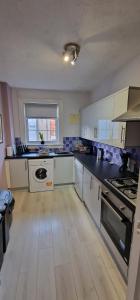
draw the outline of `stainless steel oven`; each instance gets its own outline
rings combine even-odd
[[[109,190],[104,186],[103,185],[101,196],[101,230],[104,235],[107,240],[111,240],[120,255],[128,266],[129,261],[131,242],[132,234],[133,220],[134,212],[128,207]],[[115,251],[114,254],[116,256],[117,251]],[[120,265],[122,265],[122,263],[120,260]],[[107,239],[106,237],[110,237]]]

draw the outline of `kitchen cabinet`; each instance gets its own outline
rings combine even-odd
[[[83,200],[83,172],[84,168],[82,164],[76,159],[74,161],[75,177],[75,189],[77,193],[81,200]]]
[[[81,133],[81,137],[86,139],[93,140],[98,142],[105,143],[112,145],[112,128],[113,110],[114,100],[112,96],[110,96],[94,103],[85,108],[81,110],[80,119]]]
[[[98,108],[98,112],[96,113],[97,123],[97,141],[105,144],[112,145],[113,141],[112,140],[112,122],[113,114],[114,102],[114,98],[111,96],[97,102]]]
[[[72,156],[68,156],[70,157],[58,157],[54,158],[54,184],[62,184],[73,183],[74,181],[74,157]]]
[[[6,161],[9,163],[9,186],[10,184],[9,188],[21,188],[28,187],[28,160],[26,159],[10,159]]]
[[[95,119],[93,115],[92,109],[93,105],[90,106],[87,106],[85,109],[81,110],[81,137],[82,137],[86,139],[93,140],[94,138],[94,131],[95,125],[94,127]]]
[[[126,147],[131,146],[135,147],[140,145],[140,137],[139,133],[140,127],[140,122],[118,122],[113,120],[117,118],[124,113],[126,113],[130,106],[140,102],[138,102],[140,98],[140,89],[128,87],[113,94],[92,104],[85,108],[81,110],[81,117],[80,121],[81,131],[81,137],[84,138],[106,144],[121,148],[125,148]]]
[[[100,227],[100,223],[101,205],[100,193],[101,191],[101,183],[97,180],[95,176],[90,173],[86,168],[84,168],[83,185],[83,200],[85,203],[95,222],[98,227]]]
[[[120,148],[131,147],[135,147],[140,145],[140,134],[139,136],[140,128],[140,122],[132,121],[134,122],[114,122],[113,120],[112,125],[113,130],[112,132],[113,142],[113,146],[120,147]],[[129,107],[135,105],[140,98],[140,91],[139,89],[131,88],[127,88],[123,90],[122,90],[115,94],[114,95],[114,104],[113,119],[119,118],[118,117],[123,114],[126,113]]]
[[[126,112],[127,112],[128,104],[128,95],[129,89],[127,88],[123,90],[122,90],[115,94],[114,95],[114,101],[113,114],[112,119],[114,119],[118,117],[122,114]],[[117,147],[122,148],[125,146],[126,134],[126,122],[112,122],[112,145]]]
[[[89,210],[90,212],[91,210],[91,183],[92,175],[84,166],[83,181],[83,200]]]

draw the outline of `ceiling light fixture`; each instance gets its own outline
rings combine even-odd
[[[72,64],[70,65],[75,65],[76,62],[79,55],[80,50],[80,46],[78,44],[74,43],[68,43],[64,45],[64,49],[63,56],[64,62],[68,63],[68,62]]]

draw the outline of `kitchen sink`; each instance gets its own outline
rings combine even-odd
[[[54,153],[60,155],[71,154],[71,152],[65,151],[57,151]]]

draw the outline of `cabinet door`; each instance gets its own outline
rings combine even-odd
[[[58,157],[54,158],[54,184],[60,184],[73,183],[74,179],[74,158],[72,157]]]
[[[90,211],[97,226],[100,227],[100,223],[101,207],[101,200],[100,196],[101,190],[101,185],[99,181],[93,176],[92,177],[91,187],[90,204]]]
[[[94,123],[95,119],[94,114],[94,105],[92,104],[81,110],[80,117],[80,123],[81,133],[80,133],[82,138],[88,139],[90,140],[94,140]]]
[[[92,175],[85,167],[84,169],[83,184],[83,201],[84,201],[86,205],[90,212],[91,209],[90,204],[91,200],[90,202],[91,194],[91,189]]]
[[[128,100],[128,89],[126,89],[119,92],[114,95],[114,104],[113,115],[113,119],[117,118],[118,117],[122,114],[126,112],[127,112]],[[113,146],[120,147],[120,148],[124,148],[125,144],[126,132],[126,123],[124,122],[112,122],[113,133],[112,134]]]
[[[85,203],[95,222],[98,227],[100,227],[100,220],[101,208],[100,191],[101,191],[100,186],[101,185],[99,181],[85,168],[84,167],[84,171],[83,188],[83,200]]]
[[[26,159],[11,159],[13,160],[9,160],[10,178],[10,182],[11,188],[19,188],[28,187],[28,160]]]
[[[98,117],[97,124],[97,141],[107,144],[112,145],[112,126],[113,112],[114,100],[112,96],[110,96],[106,98],[97,102],[98,106],[97,119]]]
[[[83,199],[83,166],[76,158],[75,161],[75,165],[74,163],[75,167],[75,187],[76,191],[82,201]]]

